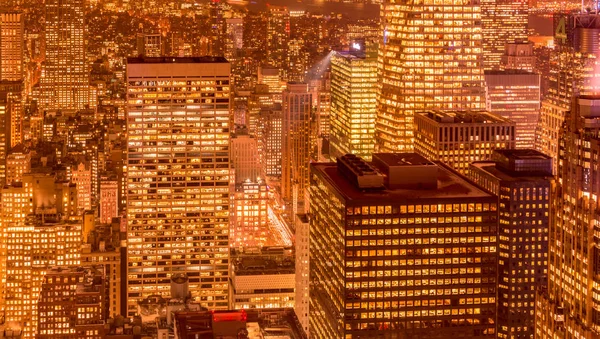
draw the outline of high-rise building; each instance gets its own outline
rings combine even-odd
[[[535,131],[539,118],[541,98],[540,87],[540,75],[521,70],[514,69],[503,71],[486,71],[485,75],[487,90],[487,109],[492,113],[515,122],[516,126],[515,133],[516,142],[515,147],[521,149],[531,149],[535,147]]]
[[[18,12],[0,12],[0,80],[17,81],[23,80],[24,76],[24,44],[25,40],[24,33],[24,17],[22,13]]]
[[[152,57],[159,57],[164,55],[164,51],[162,41],[162,37],[160,33],[152,34],[138,33],[137,38],[137,52],[139,56]]]
[[[307,335],[309,335],[309,316],[310,294],[310,258],[309,245],[310,241],[309,214],[299,214],[295,216],[295,232],[294,236],[295,240],[295,284],[295,292],[294,309],[299,322]]]
[[[224,54],[225,58],[231,62],[237,58],[238,51],[242,50],[243,46],[243,36],[244,24],[242,18],[229,18],[224,21],[226,26],[225,47]]]
[[[42,75],[40,81],[41,100],[40,105],[42,109],[59,110],[77,110],[85,108],[89,103],[89,77],[87,66],[85,43],[85,33],[84,0],[47,0],[45,4],[45,28],[46,54],[42,69]]]
[[[269,229],[268,202],[268,187],[264,181],[259,179],[254,181],[248,181],[236,184],[234,193],[233,210],[231,216],[230,239],[230,246],[235,248],[244,247],[262,247],[267,245]]]
[[[117,217],[119,213],[119,202],[118,198],[119,184],[117,177],[103,177],[100,181],[100,188],[99,193],[100,197],[99,202],[99,212],[100,222],[107,224],[111,222],[113,218]]]
[[[372,165],[353,155],[345,155],[336,163],[318,163],[311,166],[310,222],[310,335],[316,338],[359,338],[372,337],[407,338],[489,338],[495,334],[497,198],[446,166],[435,164],[414,153],[381,154],[375,152]]]
[[[280,179],[282,172],[282,145],[283,141],[282,128],[282,118],[283,112],[280,104],[276,104],[273,108],[260,110],[258,124],[258,147],[261,166],[261,170],[267,178],[271,178]]]
[[[535,72],[537,64],[536,61],[536,55],[534,55],[532,42],[527,42],[525,43],[507,43],[503,54],[501,58],[500,69],[505,70],[512,70],[514,69]]]
[[[590,14],[577,12],[568,14],[556,14],[554,20],[556,29],[554,39],[555,45],[554,52],[550,54],[550,70],[544,75],[548,84],[548,90],[542,102],[540,112],[540,118],[536,131],[536,149],[553,158],[555,171],[558,165],[560,130],[571,107],[573,95],[585,93],[594,87],[598,90],[597,72],[595,64],[597,62],[596,56],[600,50],[600,45],[593,43],[600,27],[600,14]]]
[[[76,265],[80,264],[81,224],[71,223],[41,222],[41,218],[31,217],[25,218],[23,214],[8,218],[6,214],[22,212],[24,210],[30,211],[30,204],[21,204],[19,200],[27,197],[30,193],[28,188],[24,190],[17,188],[4,188],[2,196],[3,205],[10,205],[3,209],[4,235],[6,239],[6,253],[10,254],[3,260],[6,268],[4,279],[5,283],[3,290],[5,296],[4,305],[5,321],[13,326],[22,330],[23,338],[36,338],[36,328],[38,324],[38,304],[43,278],[49,268],[58,265]],[[50,215],[43,218],[51,218]]]
[[[257,248],[246,252],[240,252],[232,250],[232,273],[233,309],[249,309],[290,308],[294,307],[295,265],[293,251],[289,248],[283,248],[278,246]]]
[[[39,304],[38,332],[36,338],[45,339],[74,339],[78,338],[99,339],[104,338],[104,324],[107,319],[104,317],[103,304],[105,297],[105,276],[101,267],[64,267],[58,266],[50,269],[45,275],[41,289]]]
[[[534,338],[535,320],[535,291],[547,285],[549,208],[552,179],[552,159],[541,153],[530,149],[528,150],[496,150],[492,157],[492,161],[471,163],[469,170],[469,178],[498,197],[499,224],[498,235],[498,294],[497,327],[498,338]]]
[[[481,0],[481,18],[483,33],[484,68],[487,70],[497,70],[501,68],[501,61],[502,57],[505,53],[505,45],[517,42],[522,43],[527,42],[528,36],[528,12],[529,14],[528,0]]]
[[[24,105],[22,99],[23,85],[23,81],[0,81],[0,183],[4,184],[6,172],[6,158],[11,148],[22,142],[22,125]]]
[[[211,309],[226,309],[228,305],[229,248],[228,235],[229,226],[230,142],[229,86],[230,66],[224,58],[206,57],[193,57],[170,58],[130,58],[127,65],[128,121],[127,199],[128,261],[128,314],[137,313],[137,302],[151,295],[165,295],[169,293],[170,277],[176,273],[188,274],[190,292],[202,305]]]
[[[238,184],[244,182],[257,182],[258,179],[263,178],[260,163],[257,139],[254,137],[247,134],[241,134],[239,133],[232,136],[231,143],[231,161],[232,169],[235,173],[235,183]]]
[[[281,188],[282,198],[292,203],[292,209],[295,213],[297,207],[304,201],[305,190],[309,187],[309,163],[314,146],[315,139],[313,134],[314,122],[312,103],[312,93],[308,91],[308,85],[304,83],[288,83],[288,87],[283,93],[282,143],[282,173]]]
[[[600,314],[596,307],[600,302],[600,295],[597,284],[597,278],[600,273],[598,262],[600,255],[595,234],[600,222],[597,197],[600,193],[597,183],[599,172],[597,168],[600,145],[600,96],[580,96],[575,99],[569,118],[561,132],[556,184],[552,194],[551,219],[549,231],[548,252],[548,285],[547,290],[539,292],[536,301],[536,318],[535,337],[541,339],[576,337],[575,334],[582,338],[600,338]]]
[[[375,145],[374,135],[377,104],[376,100],[377,92],[377,60],[376,51],[370,50],[364,51],[354,50],[349,52],[335,52],[331,59],[331,102],[329,119],[330,127],[330,156],[334,158],[348,153],[357,155],[370,161]]]
[[[78,209],[80,214],[83,214],[84,211],[91,210],[92,206],[92,174],[91,167],[89,162],[79,162],[72,170],[71,177],[71,181],[76,184],[77,190],[77,203]]]
[[[476,112],[452,112],[428,111],[415,114],[415,151],[429,160],[442,162],[461,173],[466,174],[470,163],[476,161],[489,160],[494,150],[499,149],[510,149],[515,148],[515,123],[509,120],[484,111]]]
[[[429,109],[452,110],[482,110],[485,106],[481,17],[479,2],[451,2],[443,4],[433,0],[426,0],[422,2],[401,3],[385,0],[381,6],[381,36],[379,46],[379,68],[378,104],[375,134],[378,151],[384,152],[400,152],[413,150],[413,128],[415,112]]]
[[[224,16],[224,10],[223,6],[226,1],[218,0],[211,0],[209,4],[210,12],[211,36],[211,51],[210,55],[215,56],[223,57],[224,56],[226,41],[225,42],[226,32],[226,24]],[[199,55],[207,55],[206,53]]]
[[[18,147],[11,150],[7,156],[6,161],[6,184],[9,185],[15,182],[21,182],[24,174],[29,173],[31,169],[31,152],[27,149],[22,148],[24,147]]]
[[[270,65],[283,70],[287,69],[288,47],[288,43],[290,36],[290,15],[287,7],[268,5],[267,38],[267,61]]]

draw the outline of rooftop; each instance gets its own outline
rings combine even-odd
[[[441,163],[433,163],[427,162],[426,165],[415,165],[414,173],[416,182],[423,179],[419,177],[422,171],[424,166],[436,165],[437,171],[426,171],[436,176],[433,180],[437,181],[437,186],[434,190],[427,187],[407,187],[406,184],[410,182],[410,177],[402,183],[403,187],[390,188],[390,184],[384,187],[376,190],[372,189],[362,189],[337,170],[337,164],[333,163],[312,163],[312,170],[317,173],[333,187],[347,202],[351,202],[369,204],[385,202],[411,201],[417,199],[463,198],[467,198],[471,199],[476,198],[493,198],[493,196],[477,186],[466,178],[455,172]],[[404,154],[404,162],[400,167],[408,168],[413,165],[407,163],[411,160]],[[388,164],[398,162],[397,160],[384,156],[388,160]]]
[[[515,175],[516,173],[508,171],[497,166],[497,163],[493,161],[483,161],[479,162],[475,162],[470,164],[470,166],[477,168],[486,172],[498,179],[507,182],[517,182],[546,181],[553,177],[550,175],[537,175],[529,173],[526,175]]]
[[[417,112],[417,117],[420,117],[438,122],[438,123],[449,124],[507,124],[514,125],[515,123],[510,120],[486,111],[446,111],[428,110],[430,111]]]
[[[195,57],[131,57],[127,58],[127,64],[146,64],[169,63],[182,63],[180,64],[189,63],[229,63],[224,57],[200,56]]]
[[[552,158],[545,154],[533,149],[503,149],[499,150],[495,150],[495,152],[503,156],[520,160],[538,159],[551,160]]]

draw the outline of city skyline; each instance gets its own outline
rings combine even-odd
[[[0,7],[0,338],[128,338],[431,339],[600,339],[598,176],[600,109],[599,13],[592,2],[476,0],[309,0],[303,1],[277,0],[4,0]]]

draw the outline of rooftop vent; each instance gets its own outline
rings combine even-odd
[[[379,172],[379,171],[363,160],[363,159],[352,154],[348,154],[337,158],[337,165],[338,171],[360,189],[378,189],[384,187],[384,177]]]

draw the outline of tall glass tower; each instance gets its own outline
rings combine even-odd
[[[378,112],[375,130],[378,151],[384,152],[413,151],[413,125],[415,112],[427,109],[452,110],[481,110],[485,107],[484,88],[481,13],[479,0],[411,0],[405,1],[385,0],[381,6],[381,36],[378,63],[379,84],[378,95]]]
[[[89,104],[89,76],[86,63],[85,42],[84,0],[46,0],[46,58],[42,70],[42,76],[40,80],[41,100],[41,108],[55,110],[63,109],[82,109]]]

